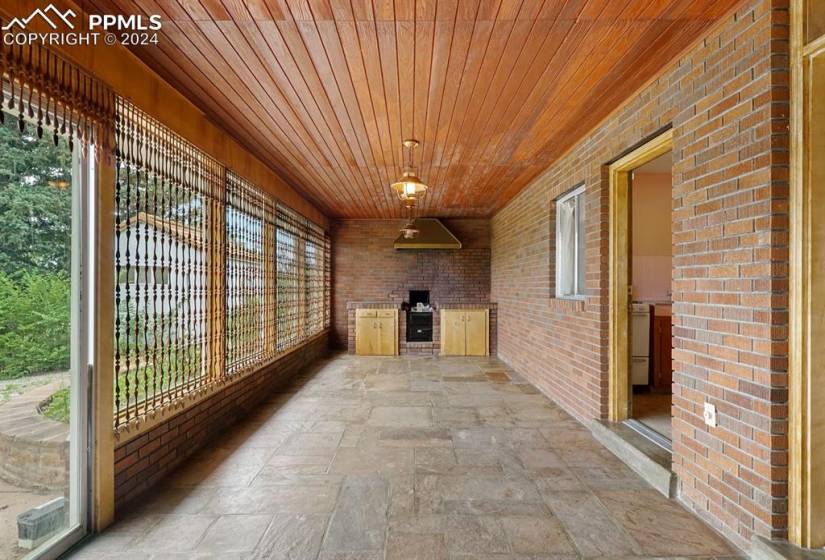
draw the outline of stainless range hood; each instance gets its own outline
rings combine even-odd
[[[463,246],[460,241],[437,219],[429,218],[419,218],[414,221],[415,227],[420,231],[415,238],[407,239],[401,233],[394,243],[394,249],[459,249]]]

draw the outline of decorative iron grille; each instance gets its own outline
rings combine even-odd
[[[331,238],[325,234],[324,241],[324,294],[323,298],[324,304],[324,314],[323,325],[325,329],[331,326],[332,289],[332,263]]]
[[[210,345],[220,343],[212,323],[216,315],[214,302],[222,300],[222,286],[214,281],[222,264],[221,234],[224,170],[219,164],[122,99],[118,99],[115,128],[115,282],[115,426],[119,425],[199,387],[207,382],[211,373],[220,371],[221,363],[208,363]]]
[[[11,112],[16,109],[19,132],[23,133],[29,121],[36,126],[35,131],[38,138],[42,138],[46,130],[50,128],[53,142],[57,147],[59,136],[67,137],[69,148],[73,149],[74,140],[78,138],[82,147],[93,146],[98,153],[109,155],[113,149],[111,139],[116,106],[116,95],[112,90],[97,79],[51,49],[37,42],[22,45],[6,41],[6,34],[0,42],[0,106],[5,106]],[[0,110],[0,124],[5,120],[5,113]],[[0,28],[8,24],[0,17]]]
[[[330,272],[330,243],[323,230],[229,170],[123,99],[117,98],[115,122],[115,205],[114,260],[115,270],[114,381],[115,428],[123,426],[209,384],[252,369],[305,341],[329,324]]]
[[[282,205],[278,205],[277,214],[277,351],[284,351],[298,344],[301,339],[303,314],[302,273],[303,260],[302,239],[303,218]]]
[[[273,357],[275,353],[275,213],[273,201],[258,188],[229,171],[227,175],[226,222],[226,284],[227,288],[226,307],[226,367],[229,374],[241,371]]]
[[[304,268],[305,314],[306,336],[312,336],[323,330],[324,326],[325,304],[324,306],[325,286],[325,241],[323,229],[308,221],[306,227],[306,235],[304,247]]]

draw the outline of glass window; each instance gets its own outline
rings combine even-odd
[[[227,241],[226,262],[226,352],[227,369],[231,374],[253,365],[265,358],[266,287],[265,283],[264,221],[252,213],[261,210],[248,201],[238,196],[238,201],[231,201],[244,209],[226,205],[226,237]]]
[[[35,123],[27,122],[22,133],[18,130],[18,116],[7,113],[0,127],[0,249],[0,422],[4,423],[6,441],[0,453],[3,475],[4,507],[0,509],[0,521],[9,540],[3,543],[2,559],[55,557],[85,533],[86,506],[86,439],[88,420],[86,401],[89,357],[89,320],[90,280],[84,269],[91,259],[88,248],[92,246],[88,206],[93,169],[90,160],[76,142],[73,151],[64,137],[38,139]]]
[[[583,297],[585,293],[585,251],[586,247],[585,238],[585,187],[584,183],[556,200],[556,268],[555,275],[556,297]]]
[[[325,288],[328,280],[329,247],[322,228],[286,207],[279,204],[277,212],[276,257],[277,267],[277,347],[279,351],[287,350],[323,330],[329,305],[328,297],[331,293]]]
[[[277,262],[277,350],[283,351],[295,346],[300,340],[301,299],[300,295],[301,287],[301,277],[298,259],[298,246],[299,238],[293,223],[283,211],[279,208],[279,220],[276,238],[277,250],[276,258]]]

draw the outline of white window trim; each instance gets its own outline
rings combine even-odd
[[[578,221],[580,219],[579,212],[576,213],[576,222],[574,238],[573,278],[574,294],[562,294],[559,279],[559,273],[561,265],[561,255],[558,241],[560,237],[560,224],[557,211],[555,223],[555,269],[554,273],[555,295],[556,299],[577,300],[584,300],[586,296],[582,293],[585,287],[578,285],[579,273],[578,264],[579,242],[580,244]],[[577,186],[560,196],[555,200],[556,208],[561,204],[584,193],[587,185],[583,182]]]

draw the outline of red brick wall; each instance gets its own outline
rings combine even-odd
[[[488,220],[474,219],[443,219],[443,223],[462,243],[461,250],[395,250],[392,246],[404,222],[396,220],[342,220],[333,223],[331,232],[333,251],[333,309],[334,345],[340,348],[347,348],[347,302],[387,301],[398,303],[408,300],[408,290],[430,290],[430,301],[436,304],[476,303],[490,301],[490,228]]]
[[[657,79],[639,91],[492,219],[492,297],[499,307],[499,355],[582,421],[607,415],[607,201],[605,165],[659,130],[672,125],[674,132],[674,180],[673,191],[674,459],[681,499],[745,548],[753,534],[782,538],[786,527],[786,417],[788,93],[787,2],[782,0],[750,0],[724,18],[723,23],[661,72]],[[582,305],[552,299],[553,226],[552,200],[581,181],[587,184],[587,300]],[[719,427],[710,429],[702,422],[702,405],[707,400],[718,407]]]
[[[121,440],[115,450],[115,498],[116,514],[128,503],[153,486],[195,452],[224,433],[228,427],[246,415],[275,389],[312,362],[325,355],[329,346],[328,336],[324,333],[303,346],[285,355],[263,369],[227,386],[194,406],[176,415],[149,431],[134,438]]]

